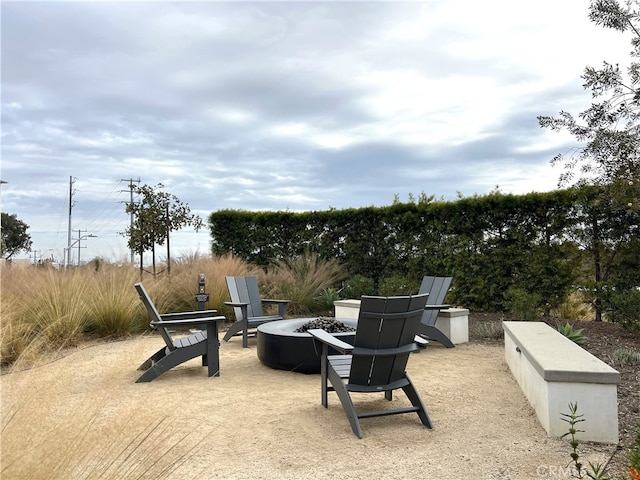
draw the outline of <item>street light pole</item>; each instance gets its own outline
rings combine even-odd
[[[92,234],[90,234],[83,237],[79,237],[78,244],[78,256],[77,265],[79,268],[80,264],[80,248],[81,248],[80,244],[80,240],[83,239],[91,238],[95,238],[96,236]],[[79,234],[80,236],[80,232],[79,230]]]
[[[97,238],[97,236],[92,234],[84,235],[81,236],[81,229],[78,232],[79,237],[67,247],[65,248],[66,252],[66,257],[69,261],[65,265],[65,269],[70,265],[70,252],[71,250],[77,243],[78,247],[78,258],[77,265],[80,266],[80,249],[81,247],[80,242],[88,238]]]

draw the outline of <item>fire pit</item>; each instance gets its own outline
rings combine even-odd
[[[295,332],[318,317],[276,321],[271,322],[260,325],[257,330],[257,354],[259,359],[263,364],[272,368],[293,371],[303,373],[320,373],[320,358],[315,352],[311,335],[306,332]],[[355,331],[351,332],[332,333],[339,339],[352,344],[355,337]],[[335,319],[346,325],[355,329],[357,325],[357,319]]]

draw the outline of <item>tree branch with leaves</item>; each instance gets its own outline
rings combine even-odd
[[[627,1],[624,7],[618,0],[598,0],[590,2],[589,19],[597,25],[632,34],[630,55],[632,60],[625,72],[619,65],[604,61],[601,68],[586,67],[581,78],[585,81],[583,87],[591,91],[593,103],[576,117],[569,112],[561,111],[558,117],[538,116],[539,126],[556,131],[566,130],[585,146],[568,157],[558,153],[553,159],[552,164],[564,162],[566,168],[560,179],[561,187],[576,180],[576,167],[580,167],[577,182],[605,184],[628,183],[637,184],[640,172],[640,158],[638,154],[640,143],[640,64],[637,60],[640,56],[640,18],[638,1]]]
[[[32,241],[30,236],[27,232],[29,226],[24,222],[17,218],[17,214],[9,214],[1,212],[1,232],[0,255],[3,258],[10,261],[12,257],[22,251],[29,252],[32,245]]]
[[[592,296],[596,320],[601,320],[605,311],[616,311],[613,293],[628,291],[629,286],[616,279],[615,273],[623,253],[634,247],[640,232],[640,65],[640,0],[627,0],[624,4],[617,0],[592,0],[589,9],[589,19],[598,26],[631,34],[631,60],[628,67],[623,69],[617,64],[604,61],[601,68],[586,67],[582,76],[584,89],[591,91],[592,104],[576,116],[563,110],[557,117],[538,116],[539,126],[556,131],[566,130],[584,145],[567,157],[559,153],[551,160],[552,164],[564,163],[565,168],[558,185],[565,186],[574,183],[579,186],[590,186],[580,205],[583,216],[581,223],[585,227],[581,231],[582,248],[590,253],[592,280],[582,287]]]

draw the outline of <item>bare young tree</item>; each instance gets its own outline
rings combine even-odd
[[[128,238],[128,247],[140,255],[140,268],[142,274],[143,268],[143,252],[152,251],[152,274],[156,276],[156,246],[167,245],[167,269],[170,273],[171,260],[170,251],[170,232],[178,230],[186,226],[192,226],[197,232],[203,225],[202,219],[197,215],[191,213],[189,206],[180,201],[176,196],[164,191],[164,185],[159,183],[155,188],[147,185],[138,186],[133,191],[139,197],[139,201],[126,204],[126,213],[133,215],[133,223],[122,234]]]

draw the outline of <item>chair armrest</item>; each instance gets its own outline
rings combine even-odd
[[[425,305],[425,310],[429,309],[430,310],[437,309],[441,310],[442,309],[449,309],[451,305],[445,304],[441,305]]]
[[[320,329],[311,329],[307,331],[314,339],[335,349],[343,354],[349,354],[354,348],[354,346],[341,340],[330,334],[324,330]]]
[[[153,326],[167,327],[174,326],[172,327],[199,325],[204,324],[215,323],[220,321],[224,321],[227,319],[223,316],[218,316],[214,317],[210,317],[194,319],[185,319],[162,321],[153,321],[149,324]]]
[[[211,317],[217,314],[217,310],[200,310],[202,311],[182,312],[163,314],[159,315],[163,321],[168,320],[184,320],[200,318],[204,318]]]
[[[245,302],[224,302],[226,306],[227,305],[235,308],[236,307],[240,308],[240,315],[235,314],[236,320],[237,321],[249,322],[248,321],[248,309],[249,303]]]
[[[286,300],[268,299],[261,299],[262,304],[263,303],[274,304],[284,303],[282,304],[287,304],[291,301],[290,300]]]
[[[225,305],[233,307],[240,307],[247,306],[250,304],[247,302],[233,302],[227,301],[223,303],[225,304]]]
[[[274,304],[278,305],[278,315],[284,318],[286,314],[288,307],[289,300],[264,299],[261,299],[261,303],[273,305]]]

